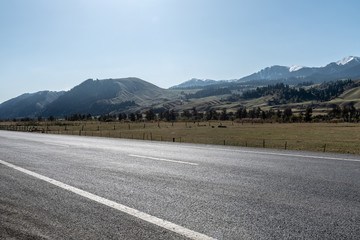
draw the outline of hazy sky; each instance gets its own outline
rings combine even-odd
[[[238,79],[271,65],[292,65],[321,66],[348,56],[360,56],[359,0],[224,0],[0,0],[0,103],[26,92],[34,92],[42,90],[67,90],[89,78],[100,79],[109,78],[138,77],[164,88],[172,86],[193,78],[226,79]]]

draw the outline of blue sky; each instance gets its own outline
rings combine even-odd
[[[321,66],[348,56],[360,56],[360,36],[358,14],[360,7],[360,0],[304,0],[300,1],[284,0],[30,0],[0,0],[0,103],[26,92],[34,92],[42,90],[67,90],[89,78],[100,79],[130,77],[138,77],[164,88],[172,86],[193,78],[226,79],[238,79],[271,65],[292,65]]]

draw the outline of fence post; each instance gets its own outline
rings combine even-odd
[[[287,150],[287,140],[285,143],[285,150]]]
[[[225,139],[223,142],[223,145],[226,145]]]
[[[175,138],[173,138],[173,142],[175,142]]]
[[[263,139],[263,148],[265,148],[265,139]]]
[[[326,150],[326,144],[324,144],[323,151],[324,153]]]

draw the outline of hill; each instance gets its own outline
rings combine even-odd
[[[52,115],[57,117],[61,117],[75,113],[96,115],[107,114],[113,112],[132,111],[136,111],[143,107],[149,106],[155,102],[164,101],[168,95],[165,90],[143,80],[136,78],[125,78],[121,79],[113,79],[97,80],[89,79],[65,93],[60,97],[46,106],[42,112],[43,117]]]
[[[41,115],[41,111],[45,108],[44,107],[51,103],[64,94],[64,92],[40,91],[41,92],[23,94],[15,98],[9,100],[1,104],[0,105],[0,118],[3,119],[19,118],[28,117],[36,117]]]

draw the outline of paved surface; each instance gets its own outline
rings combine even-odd
[[[65,136],[0,131],[0,160],[107,200],[172,223],[189,230],[217,239],[360,239],[360,156],[342,155],[219,146],[139,141],[135,140],[97,138],[93,137]],[[0,239],[188,239],[183,234],[175,232],[90,199],[0,163]]]

